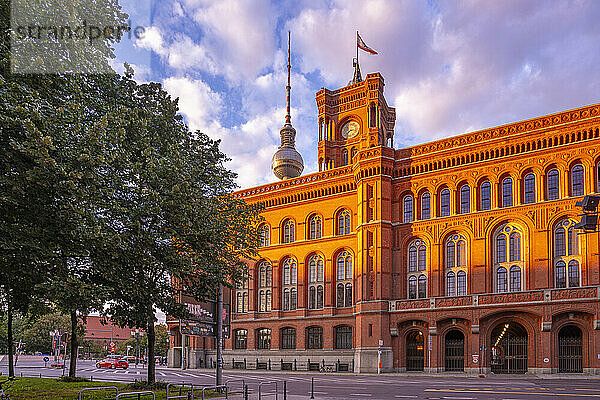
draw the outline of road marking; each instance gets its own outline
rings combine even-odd
[[[180,377],[185,377],[185,376],[178,373],[172,372],[173,375]]]
[[[446,392],[469,393],[481,393],[504,394],[521,394],[532,395],[555,396],[564,396],[587,397],[600,397],[595,394],[588,394],[566,393],[559,393],[529,392],[507,391],[478,390],[474,389],[467,390],[453,389],[425,389],[424,392]]]
[[[417,398],[417,396],[415,395],[396,395],[393,397],[400,398]]]
[[[357,393],[352,393],[354,394],[349,394],[349,396],[364,396],[368,397],[372,396],[372,394],[368,394],[364,393],[365,394]]]
[[[444,396],[443,399],[461,400],[474,400],[474,398],[470,397],[448,397]]]

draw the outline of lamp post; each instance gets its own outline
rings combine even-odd
[[[139,335],[140,333],[139,328],[135,328],[137,329],[131,331],[131,336],[136,338],[136,357],[135,364],[137,368],[137,366],[139,362],[140,351],[139,348]]]

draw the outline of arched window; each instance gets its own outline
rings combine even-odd
[[[490,210],[491,208],[491,186],[490,182],[486,180],[486,181],[482,182],[480,186],[480,210],[484,211],[486,210]]]
[[[334,349],[352,349],[352,328],[349,326],[339,326],[335,328],[335,340]]]
[[[295,329],[290,327],[285,327],[287,328],[282,328],[280,329],[281,341],[281,349],[296,349],[296,331]]]
[[[425,220],[431,218],[431,197],[429,192],[425,191],[421,196],[421,219]]]
[[[446,296],[466,295],[467,250],[466,241],[464,236],[457,234],[451,234],[445,241],[445,248],[446,292]]]
[[[460,213],[469,213],[470,211],[470,187],[466,184],[460,187]]]
[[[342,166],[344,166],[348,165],[348,151],[347,149],[343,149],[342,152]]]
[[[249,297],[248,293],[249,289],[249,279],[246,279],[236,290],[236,313],[247,313],[249,309],[249,302],[248,304]]]
[[[403,202],[403,221],[404,223],[408,223],[413,221],[413,199],[412,195],[408,195],[404,197]]]
[[[524,178],[524,194],[523,203],[526,204],[534,203],[535,201],[535,175],[532,173],[528,173]]]
[[[416,299],[417,297],[417,278],[415,275],[411,275],[408,279],[408,298],[411,299]]]
[[[322,237],[322,220],[320,216],[318,215],[312,215],[309,219],[309,239],[318,239]]]
[[[315,254],[310,257],[308,264],[309,272],[309,286],[308,290],[309,298],[309,309],[319,309],[323,308],[323,293],[324,271],[324,263],[323,258],[319,255]]]
[[[245,329],[238,329],[234,331],[234,339],[233,344],[234,349],[247,349],[247,341],[248,331]]]
[[[306,336],[307,340],[307,349],[323,349],[323,329],[320,327],[308,327]]]
[[[343,251],[338,254],[336,264],[337,262],[337,272],[336,276],[337,280],[337,307],[348,307],[352,306],[352,289],[353,267],[353,263],[352,254],[348,251]]]
[[[356,160],[357,149],[356,148],[352,148],[351,152],[351,156],[352,162],[355,162]]]
[[[344,209],[338,212],[337,221],[337,233],[338,235],[342,235],[349,234],[351,231],[351,224],[350,213],[349,211]]]
[[[500,267],[496,269],[496,291],[499,293],[507,292],[508,290],[507,279],[507,271],[505,267]]]
[[[271,343],[271,329],[265,328],[261,328],[256,330],[256,348],[259,349],[263,349],[267,350],[270,349]]]
[[[442,217],[449,216],[450,214],[450,191],[447,187],[440,192],[440,216]]]
[[[293,258],[289,257],[284,260],[282,265],[283,273],[282,290],[283,296],[282,300],[283,310],[285,311],[292,310],[296,310],[297,306],[297,296],[293,296],[297,291],[297,261]]]
[[[510,291],[512,292],[517,291],[521,291],[521,268],[517,266],[512,266],[510,269]]]
[[[293,220],[291,219],[286,219],[283,223],[283,232],[282,243],[293,243],[295,240],[295,225]]]
[[[272,267],[270,263],[266,261],[264,261],[259,264],[258,270],[259,274],[258,284],[259,282],[259,312],[266,312],[271,311],[271,298],[272,276]]]
[[[427,297],[427,276],[421,272],[426,271],[426,252],[427,252],[425,243],[419,239],[415,239],[409,243],[408,250],[408,262],[407,275],[409,290],[409,298],[422,298]],[[411,290],[411,285],[413,286]]]
[[[418,281],[418,296],[419,298],[423,298],[427,297],[427,280],[426,276],[422,274],[422,275],[419,276]]]
[[[574,228],[575,220],[567,218],[557,222],[553,229],[553,259],[555,278],[555,284],[557,288],[576,287],[581,286],[580,270],[581,260],[579,249],[579,236]]]
[[[270,245],[270,227],[269,225],[265,223],[260,225],[258,230],[259,236],[259,247],[265,247]]]
[[[511,207],[513,204],[513,184],[512,179],[511,177],[507,177],[502,180],[502,207]]]
[[[446,296],[455,296],[456,294],[455,273],[451,271],[447,273],[446,280]]]
[[[523,285],[522,281],[523,277],[521,272],[524,266],[521,255],[522,251],[521,246],[521,236],[520,229],[511,223],[499,226],[495,231],[493,236],[495,245],[493,250],[494,256],[494,275],[496,292],[507,291],[520,291]],[[516,279],[520,280],[517,283]]]
[[[551,169],[547,174],[547,200],[554,200],[559,199],[559,173],[557,169]]]
[[[584,167],[580,164],[575,164],[571,169],[571,196],[580,196],[584,195]]]
[[[466,295],[467,291],[466,290],[466,273],[462,270],[457,273],[457,294],[458,296],[462,296]]]

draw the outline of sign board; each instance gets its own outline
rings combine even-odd
[[[48,362],[49,361],[49,357],[47,356],[46,355],[43,359],[44,362]]]
[[[115,343],[111,341],[110,344],[111,349],[113,347],[115,347]]]
[[[190,319],[180,320],[181,334],[186,335],[216,337],[216,301],[210,301],[199,302],[190,296],[182,295],[182,303],[185,304],[190,315]],[[230,304],[228,304],[229,294],[229,289],[225,288],[223,298],[224,299],[223,310],[221,317],[223,321],[223,338],[230,338]],[[224,294],[227,290],[227,296]]]
[[[432,345],[432,335],[430,335],[432,334],[428,335],[428,347],[431,351]]]
[[[550,359],[549,361],[549,358],[545,358],[543,359],[544,363],[549,363]]]
[[[479,355],[477,354],[473,354],[472,357],[472,362],[475,364],[477,364],[479,359]]]
[[[384,343],[383,340],[379,340],[379,347],[382,347]]]

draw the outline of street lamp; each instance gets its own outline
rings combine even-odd
[[[136,359],[135,364],[137,368],[137,366],[139,362],[140,351],[139,346],[139,335],[140,333],[139,328],[135,328],[137,329],[131,331],[131,336],[136,338]]]

